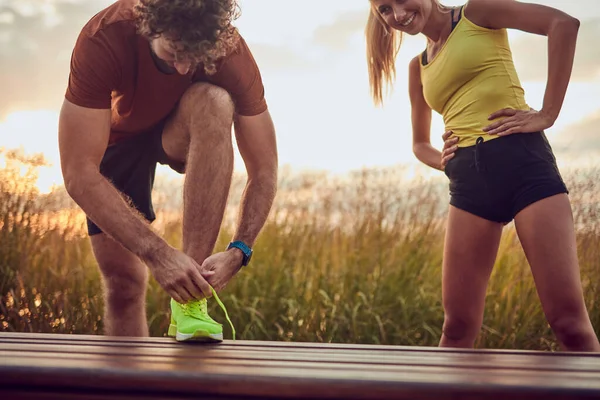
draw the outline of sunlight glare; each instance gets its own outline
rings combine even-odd
[[[0,121],[0,142],[4,148],[10,149],[23,147],[28,155],[42,152],[49,166],[40,168],[37,185],[41,193],[49,193],[54,185],[62,185],[63,181],[60,166],[57,129],[58,125],[58,115],[57,111],[43,110],[35,111],[19,111],[11,113],[2,121]]]

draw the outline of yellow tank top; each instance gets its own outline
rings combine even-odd
[[[484,141],[499,137],[483,132],[483,128],[493,122],[488,120],[490,114],[504,108],[510,108],[522,110],[530,110],[525,101],[524,92],[515,69],[509,44],[506,29],[489,29],[476,25],[465,17],[463,6],[460,20],[436,56],[425,65],[421,62],[421,78],[425,100],[432,109],[442,115],[446,130],[451,130],[459,139],[458,147],[465,147],[474,145],[478,137],[483,137]]]

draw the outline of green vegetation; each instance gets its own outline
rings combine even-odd
[[[404,179],[401,167],[387,170],[366,170],[340,177],[317,173],[293,174],[282,172],[280,189],[273,211],[256,245],[254,261],[232,281],[222,294],[240,339],[353,343],[370,343],[436,346],[439,339],[443,318],[441,302],[441,264],[448,191],[444,180]],[[84,228],[84,217],[59,187],[49,195],[41,195],[35,188],[36,171],[44,162],[40,157],[27,157],[20,153],[3,151],[6,164],[0,172],[0,331],[101,334],[103,303],[100,278]],[[506,229],[488,292],[484,324],[478,347],[556,350],[556,342],[542,312],[530,272],[513,227],[509,225]],[[579,254],[586,301],[596,330],[600,329],[600,239],[599,168],[567,175],[578,231]],[[174,193],[173,182],[161,181],[157,186],[158,209],[163,211],[156,222],[156,229],[174,246],[180,246],[181,221],[177,206],[169,206],[167,193]],[[151,336],[165,336],[168,325],[168,297],[152,280],[146,297]],[[242,177],[236,177],[232,191],[232,203],[217,246],[224,249],[231,235],[235,204],[243,183]],[[224,323],[224,317],[214,302],[209,301],[211,315]]]

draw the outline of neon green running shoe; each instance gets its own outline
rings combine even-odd
[[[180,304],[171,298],[171,320],[168,332],[168,336],[175,337],[177,341],[217,342],[223,341],[223,334],[222,325],[215,321],[208,315],[207,306],[207,298],[200,300],[191,301],[186,304]],[[231,321],[223,304],[218,297],[215,291],[211,288],[213,292],[213,296],[225,313],[227,320],[231,326],[233,334],[233,338],[235,341],[235,330]]]

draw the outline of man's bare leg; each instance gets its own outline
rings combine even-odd
[[[146,317],[145,300],[148,277],[147,267],[141,262],[139,258],[103,233],[91,236],[92,247],[103,277],[105,303],[104,322],[106,335],[113,336],[149,336]]]
[[[184,217],[183,226],[184,252],[196,260],[199,265],[212,253],[222,221],[230,186],[233,167],[233,150],[231,138],[231,129],[233,117],[233,104],[227,92],[217,87],[206,84],[196,84],[187,91],[174,115],[167,123],[163,135],[163,145],[168,157],[186,163],[186,175],[184,187]],[[105,299],[105,334],[112,336],[149,336],[145,308],[145,298],[149,272],[140,259],[105,234],[91,236],[92,246],[103,276]]]
[[[234,106],[230,96],[224,89],[204,83],[198,83],[189,88],[181,100],[177,110],[167,123],[164,130],[162,139],[165,152],[171,158],[185,163],[183,234],[183,251],[201,265],[204,260],[213,252],[222,221],[231,183],[233,168],[232,124],[233,120]]]

